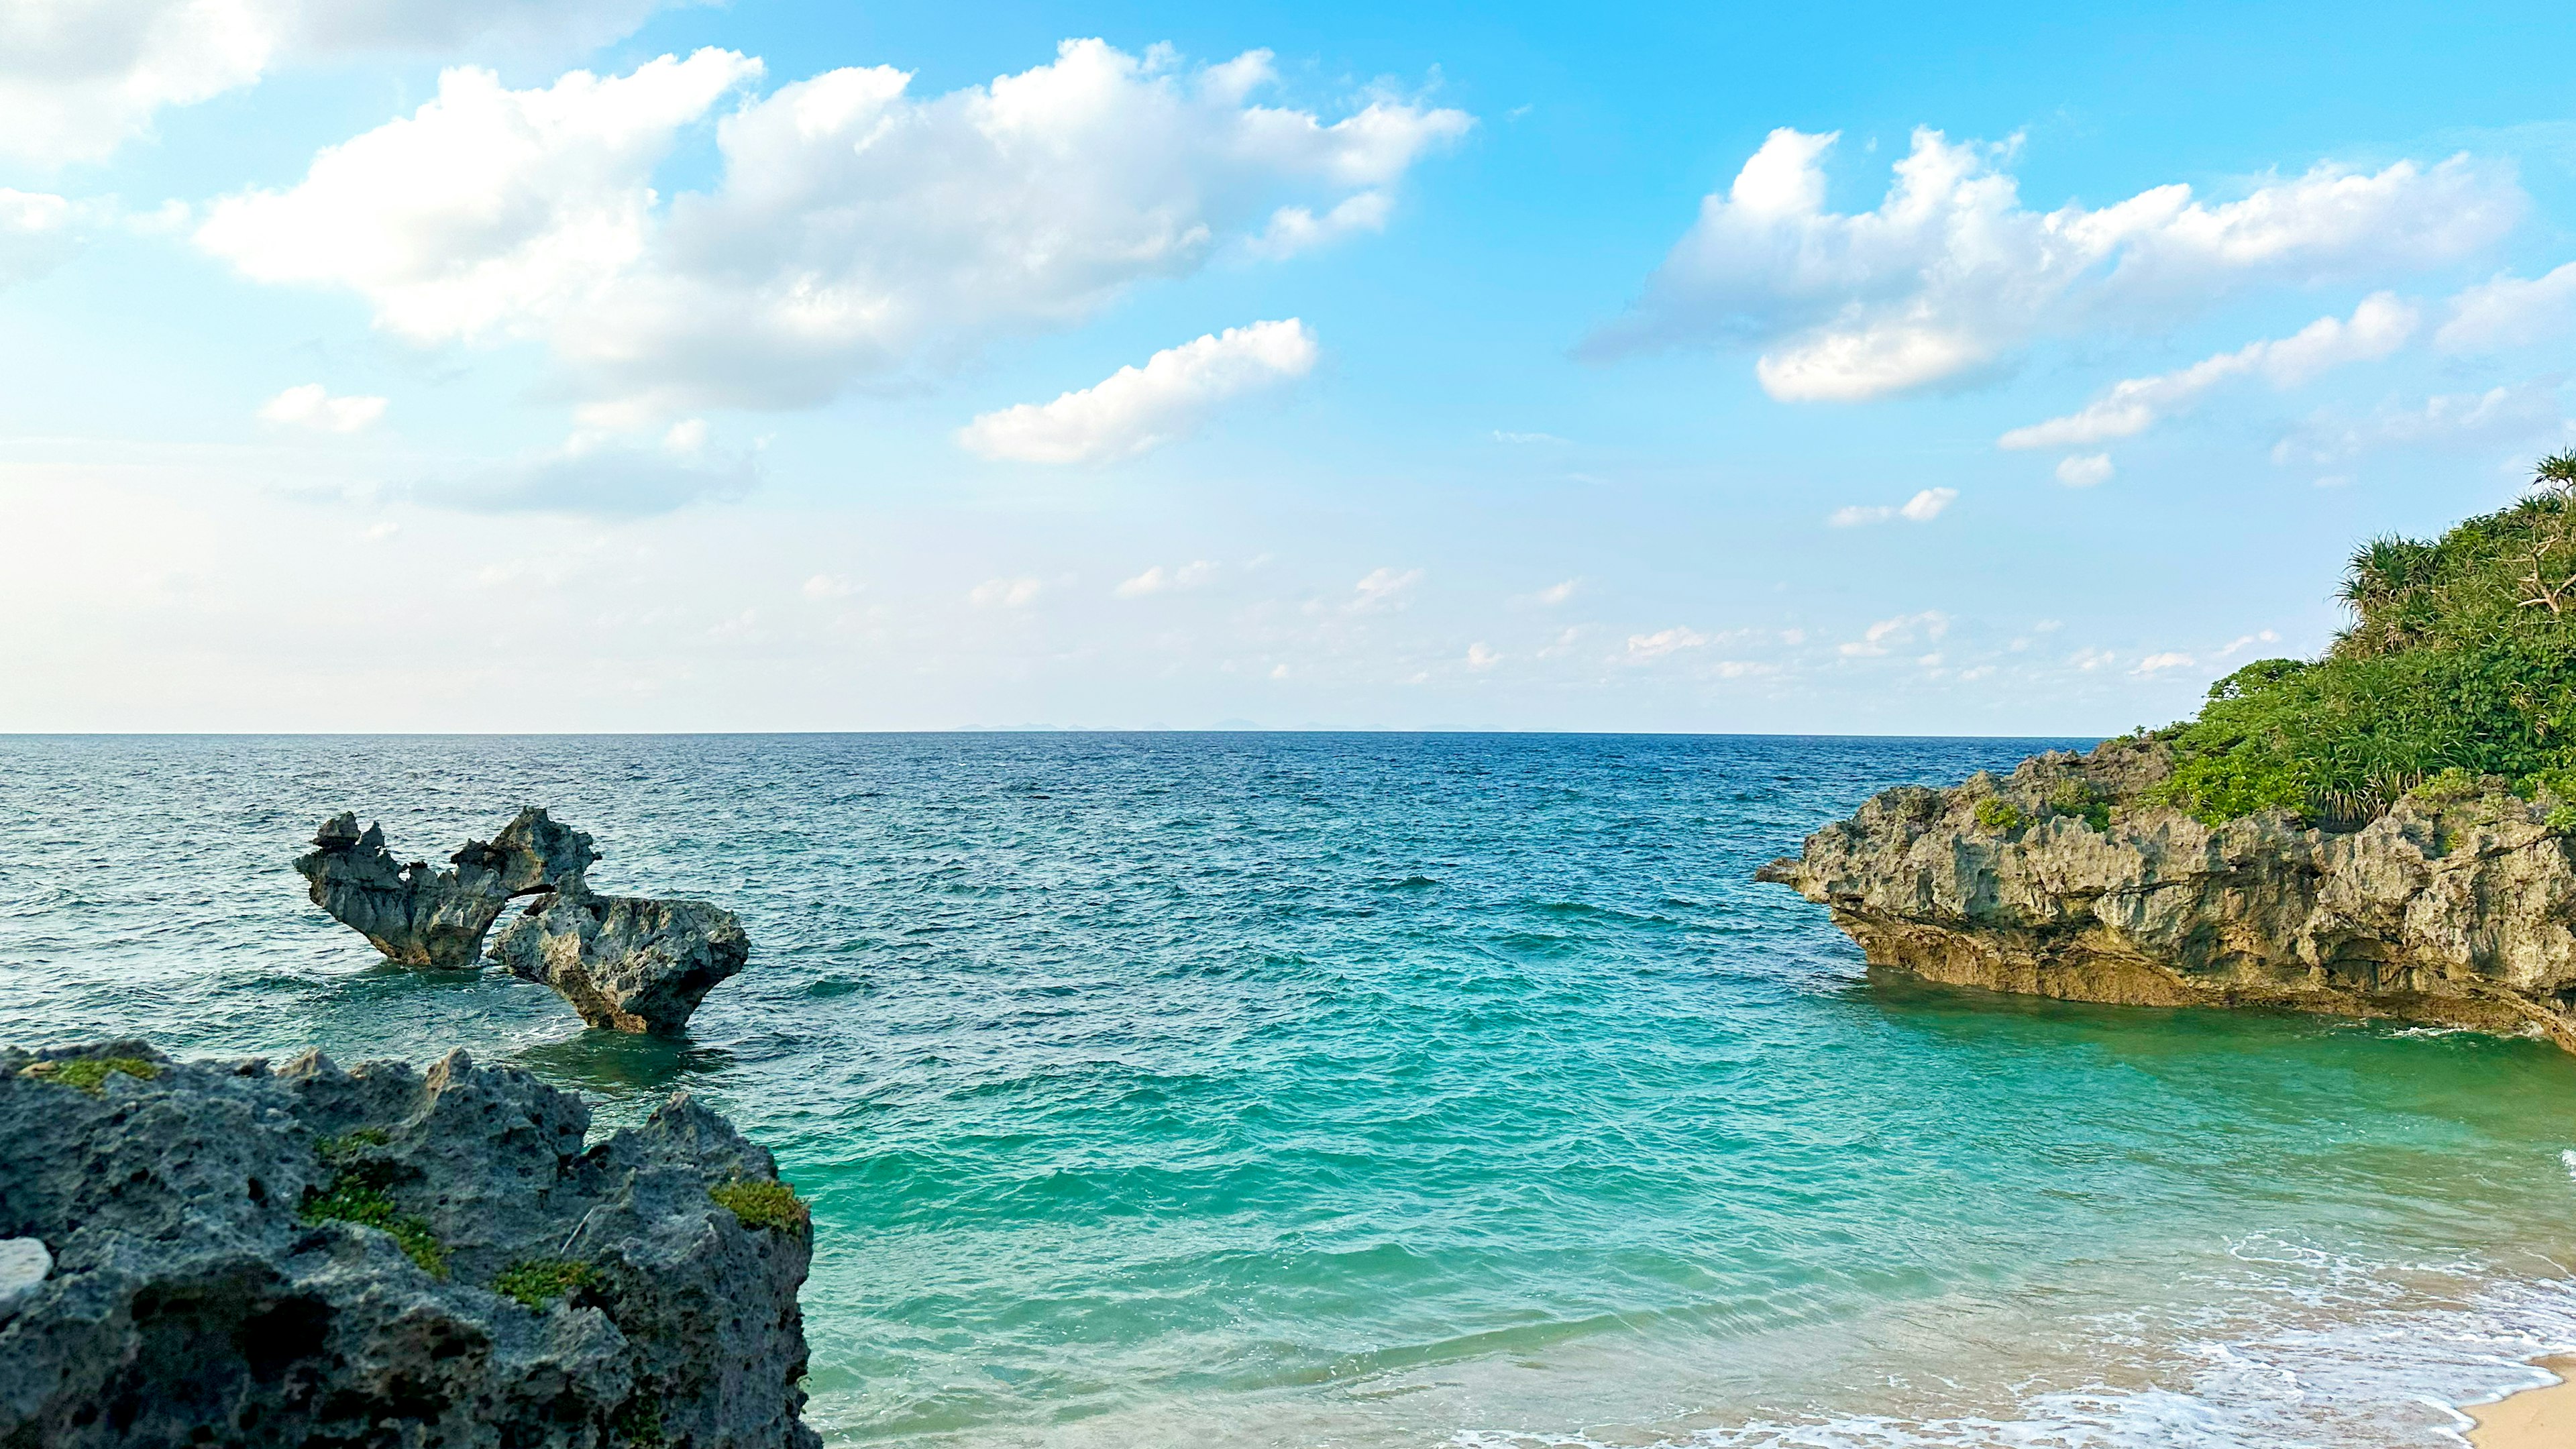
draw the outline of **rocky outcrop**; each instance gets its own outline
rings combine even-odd
[[[2540,1034],[2576,1051],[2576,852],[2540,806],[2513,797],[2499,780],[2423,787],[2356,831],[2321,831],[2277,810],[2210,827],[2173,809],[2135,803],[2168,769],[2160,745],[2115,739],[2086,757],[2056,753],[2027,760],[2006,780],[1983,773],[1950,790],[1904,787],[1874,796],[1851,818],[1815,832],[1799,857],[1771,862],[1757,874],[1823,904],[1873,964],[1952,984],[2078,1000],[2147,1005],[2258,1005],[2441,1022],[2506,1033]]]
[[[193,1444],[607,1449],[611,1446],[816,1446],[800,1417],[806,1350],[796,1295],[809,1267],[810,1223],[765,1152],[685,1095],[674,1095],[645,1123],[585,1148],[588,1108],[517,1069],[479,1067],[458,1051],[423,1071],[385,1061],[344,1070],[315,1052],[275,1069],[263,1061],[181,1063],[131,1041],[0,1056],[0,1241],[33,1238],[50,1261],[30,1289],[0,1304],[0,1445],[72,1449]]]
[[[558,825],[540,808],[528,808],[489,842],[471,841],[449,858],[453,869],[435,872],[423,861],[399,864],[386,849],[379,824],[359,832],[354,813],[344,813],[324,823],[313,841],[315,849],[294,863],[308,881],[311,900],[334,918],[360,932],[390,960],[407,965],[465,970],[474,966],[486,932],[513,898],[575,884],[598,857],[587,834]]]
[[[603,896],[565,891],[537,901],[493,942],[491,957],[520,978],[552,987],[593,1027],[630,1032],[677,1032],[713,986],[741,971],[748,957],[749,942],[735,914],[706,903]]]

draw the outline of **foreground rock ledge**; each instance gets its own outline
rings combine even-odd
[[[2027,760],[2006,780],[1983,773],[1950,790],[1903,786],[1871,798],[1853,817],[1811,834],[1800,857],[1775,860],[1756,874],[1825,905],[1871,963],[1946,984],[2113,1004],[2267,1006],[2444,1023],[2506,1034],[2538,1034],[2576,1051],[2576,854],[2536,807],[2489,781],[2468,792],[2417,791],[2357,832],[2310,830],[2287,812],[2269,811],[2211,828],[2169,807],[2123,808],[2166,772],[2160,746],[2126,739],[2107,742],[2088,757],[2058,752]]]
[[[273,1071],[265,1061],[177,1063],[136,1040],[0,1056],[0,1239],[38,1239],[52,1258],[39,1281],[0,1307],[0,1445],[67,1449],[139,1445],[660,1446],[817,1446],[799,1417],[806,1350],[796,1293],[808,1270],[810,1227],[764,1151],[684,1095],[585,1151],[588,1108],[519,1070],[478,1067],[460,1050],[424,1071],[378,1061],[343,1070],[314,1052]]]

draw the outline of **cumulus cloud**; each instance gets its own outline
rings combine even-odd
[[[1663,657],[1684,650],[1705,647],[1710,641],[1709,636],[1679,625],[1648,634],[1630,635],[1626,642],[1626,657],[1633,661],[1644,661]]]
[[[2406,160],[2369,174],[2323,164],[2294,179],[2270,181],[2233,202],[2205,203],[2183,184],[2160,186],[2098,210],[2071,203],[2045,214],[2024,206],[2005,164],[2012,148],[1950,143],[1939,131],[1919,129],[1881,205],[1858,215],[1826,211],[1825,155],[1838,136],[1776,129],[1723,193],[1712,193],[1626,319],[1594,336],[1586,351],[1603,356],[1692,342],[1719,341],[1761,346],[1756,375],[1774,398],[1801,401],[1857,401],[1949,381],[2007,362],[2038,337],[2111,323],[2162,323],[2180,308],[2257,279],[2315,279],[2373,266],[2425,264],[2463,256],[2500,236],[2519,218],[2525,198],[2508,175],[2458,156],[2428,167]]]
[[[2150,676],[2167,670],[2192,666],[2196,662],[2192,656],[2178,652],[2160,652],[2145,656],[2132,668],[2131,673],[2141,676]]]
[[[1276,260],[1317,248],[1352,234],[1382,232],[1393,209],[1393,198],[1383,190],[1371,190],[1352,195],[1319,217],[1308,207],[1299,205],[1284,206],[1275,211],[1263,232],[1246,243],[1246,250],[1255,257]]]
[[[2322,411],[2278,441],[2272,455],[2275,464],[2329,464],[2386,446],[2412,447],[2479,446],[2508,441],[2553,438],[2564,435],[2568,427],[2553,378],[2512,385],[2501,385],[2480,393],[2434,395],[2415,405],[2385,405],[2368,417],[2357,419]]]
[[[380,420],[387,408],[389,399],[379,396],[332,396],[320,382],[287,388],[258,409],[259,419],[274,424],[344,434],[360,432]]]
[[[61,196],[0,188],[0,286],[37,277],[63,262],[77,249],[79,239],[77,224],[83,208]],[[6,116],[5,102],[0,102],[0,116]]]
[[[1119,598],[1138,598],[1166,592],[1194,589],[1212,581],[1218,569],[1212,561],[1200,560],[1169,569],[1156,564],[1114,586],[1112,595]]]
[[[2280,388],[2295,387],[2336,366],[2388,357],[2412,338],[2421,317],[2416,307],[2391,293],[2379,292],[2361,301],[2349,320],[2328,316],[2285,338],[2260,340],[2170,373],[2121,381],[2077,413],[2005,432],[1998,444],[2007,450],[2077,446],[2135,436],[2229,380],[2257,376]]]
[[[567,514],[617,518],[665,513],[700,501],[731,501],[756,488],[762,475],[757,454],[719,455],[583,437],[551,452],[452,480],[422,485],[414,494],[422,502],[477,512]]]
[[[147,133],[163,108],[190,105],[251,84],[279,63],[359,51],[440,52],[471,44],[482,50],[574,50],[630,32],[654,7],[653,0],[443,0],[436,4],[392,4],[382,0],[13,0],[0,14],[0,153],[42,165],[103,158],[125,140]]]
[[[1580,579],[1570,578],[1537,591],[1532,597],[1538,603],[1552,607],[1567,602],[1576,594],[1580,586]]]
[[[1023,608],[1040,596],[1044,587],[1042,580],[1032,577],[990,579],[977,585],[968,592],[968,600],[974,607]]]
[[[861,586],[856,582],[843,576],[827,574],[816,574],[808,578],[800,587],[801,594],[811,602],[828,602],[848,597],[857,592]]]
[[[1401,571],[1381,566],[1362,578],[1354,586],[1355,597],[1347,607],[1355,612],[1365,612],[1398,605],[1424,577],[1424,571],[1419,568]]]
[[[1191,273],[1224,247],[1270,233],[1284,205],[1335,215],[1353,198],[1394,188],[1417,161],[1470,127],[1464,112],[1379,98],[1337,119],[1251,100],[1274,79],[1266,52],[1190,71],[1160,48],[1136,57],[1096,40],[1074,40],[1050,63],[941,96],[914,97],[909,73],[887,67],[836,69],[746,100],[716,121],[717,179],[662,203],[652,177],[677,137],[762,74],[759,61],[718,49],[655,60],[622,77],[570,73],[548,88],[507,90],[490,71],[451,69],[420,111],[323,151],[298,186],[223,199],[198,239],[258,279],[350,288],[370,302],[381,325],[415,341],[530,339],[547,347],[602,425],[709,406],[786,407],[816,404],[848,385],[956,361],[996,337],[1077,324],[1142,281]]]
[[[2114,475],[2115,467],[2109,453],[2097,453],[2088,455],[2068,455],[2055,466],[2054,474],[2058,481],[2068,487],[2085,488],[2096,486],[2108,480]]]
[[[1470,645],[1465,658],[1466,667],[1471,671],[1481,672],[1492,668],[1503,662],[1504,656],[1484,643],[1478,642]]]
[[[1945,487],[1920,490],[1903,504],[1874,506],[1852,505],[1837,509],[1827,517],[1828,526],[1847,527],[1886,522],[1898,519],[1919,523],[1928,522],[1937,517],[1959,496],[1957,490]]]
[[[2435,347],[2447,353],[2488,353],[2555,339],[2576,327],[2576,263],[2569,263],[2531,281],[2506,274],[2464,290],[2452,300],[2448,317],[2435,336]]]
[[[956,435],[961,446],[987,459],[1055,464],[1100,463],[1136,456],[1197,429],[1218,405],[1237,396],[1289,383],[1310,373],[1319,354],[1315,338],[1298,318],[1228,329],[1154,354],[1142,368],[1130,365],[1093,387],[1066,393],[1046,404],[1023,404],[977,417]]]
[[[1838,652],[1845,657],[1876,657],[1888,654],[1892,649],[1913,644],[1919,639],[1938,641],[1946,635],[1950,621],[1946,614],[1936,609],[1877,621],[1868,626],[1861,640],[1845,642],[1838,646]]]

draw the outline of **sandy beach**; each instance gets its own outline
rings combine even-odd
[[[2495,1403],[2470,1407],[2466,1410],[2477,1423],[2466,1437],[2479,1449],[2565,1449],[2576,1444],[2576,1358],[2562,1357],[2537,1361],[2539,1366],[2560,1376],[2559,1382],[2519,1392]]]

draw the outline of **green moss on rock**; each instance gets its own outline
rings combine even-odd
[[[448,1273],[446,1251],[425,1219],[401,1213],[390,1195],[362,1171],[342,1171],[327,1189],[307,1188],[298,1217],[309,1226],[338,1221],[375,1229],[390,1235],[414,1263],[434,1277],[444,1279]]]
[[[810,1227],[810,1210],[786,1183],[768,1179],[739,1178],[709,1188],[709,1198],[733,1213],[746,1227],[804,1231]]]
[[[598,1272],[588,1261],[559,1259],[532,1259],[514,1262],[495,1277],[492,1287],[495,1292],[515,1300],[533,1311],[542,1312],[555,1300],[577,1289],[597,1286],[601,1279]]]
[[[93,1096],[103,1095],[107,1079],[114,1074],[122,1074],[146,1081],[156,1078],[160,1071],[158,1064],[148,1059],[135,1057],[106,1056],[36,1062],[22,1069],[20,1075],[26,1078],[50,1081],[73,1087]]]

